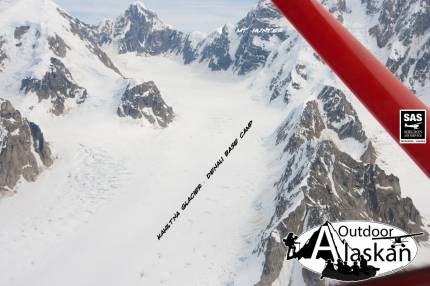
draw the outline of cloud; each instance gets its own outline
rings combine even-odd
[[[226,23],[234,23],[246,14],[256,4],[258,0],[157,0],[143,0],[146,7],[156,12],[163,21],[174,26],[183,31],[196,31],[209,32]],[[110,17],[111,18],[121,14],[133,0],[55,0],[60,6],[73,15],[86,22],[94,24],[99,22],[104,18]]]

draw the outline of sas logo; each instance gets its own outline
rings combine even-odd
[[[343,281],[357,281],[364,280],[390,272],[406,266],[414,259],[417,253],[417,245],[413,237],[424,234],[420,233],[409,234],[396,227],[380,223],[361,221],[344,221],[332,223],[328,221],[323,224],[308,231],[299,236],[290,233],[283,239],[283,243],[287,248],[287,260],[296,259],[305,267],[314,272],[321,274],[321,279],[328,278]]]
[[[426,110],[400,110],[400,143],[404,144],[417,143],[421,143],[426,144]]]

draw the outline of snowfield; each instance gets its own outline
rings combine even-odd
[[[284,117],[282,109],[270,108],[247,88],[249,80],[221,73],[205,72],[198,67],[183,66],[172,59],[159,57],[149,58],[126,55],[115,58],[125,75],[140,80],[155,80],[164,98],[174,109],[176,116],[174,123],[166,129],[158,129],[115,116],[115,107],[119,97],[111,97],[120,89],[113,78],[101,77],[89,87],[89,101],[62,117],[53,119],[51,115],[33,110],[25,115],[39,123],[58,156],[52,168],[43,172],[35,183],[21,183],[16,196],[0,202],[0,269],[0,285],[227,285],[234,280],[233,274],[254,248],[260,230],[264,229],[271,214],[272,185],[278,174],[271,173],[274,155],[267,140]],[[251,119],[254,125],[210,180],[206,180],[206,174]],[[159,242],[156,235],[199,183],[203,183],[202,190]],[[246,278],[257,282],[259,271],[253,271]]]
[[[128,285],[251,285],[258,281],[261,270],[261,261],[252,253],[273,212],[274,182],[280,177],[279,152],[273,149],[272,133],[285,118],[288,109],[267,105],[267,100],[260,97],[249,88],[252,77],[245,78],[233,77],[229,74],[211,72],[198,65],[185,66],[171,58],[161,57],[148,58],[127,54],[113,57],[125,75],[141,81],[154,80],[166,101],[173,107],[176,114],[175,122],[165,129],[158,129],[144,123],[117,117],[115,113],[123,83],[112,77],[100,76],[88,86],[90,96],[86,104],[74,109],[64,116],[55,118],[41,108],[23,109],[27,117],[39,123],[57,156],[52,168],[44,171],[35,183],[22,182],[18,188],[18,195],[0,201],[0,269],[0,285]],[[407,178],[414,169],[406,155],[398,157],[409,170],[401,172],[402,164],[387,153],[397,147],[373,127],[372,137],[381,156],[381,162],[401,178],[403,195],[412,196],[419,210],[426,214],[425,199],[429,197],[420,191],[427,180],[424,176],[418,182]],[[209,181],[206,174],[250,120],[254,120],[252,127]],[[181,205],[199,183],[203,184],[202,190],[184,211],[180,210]],[[178,209],[182,213],[159,241],[156,236]],[[429,253],[422,248],[417,259],[418,264],[426,263]],[[374,126],[364,110],[359,109],[365,125]],[[277,280],[284,285],[290,279],[288,275]],[[286,269],[290,269],[292,263],[285,263]]]

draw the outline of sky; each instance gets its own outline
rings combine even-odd
[[[257,0],[142,0],[146,7],[155,11],[164,22],[172,25],[181,30],[188,32],[193,31],[210,32],[226,23],[234,23],[245,15],[250,9],[256,5]],[[87,23],[95,24],[105,18],[112,18],[122,13],[133,0],[55,0],[60,6],[74,16]]]

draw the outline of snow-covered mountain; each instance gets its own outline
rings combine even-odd
[[[19,1],[2,1],[1,6],[2,18],[0,22],[1,28],[1,60],[2,72],[0,76],[8,93],[17,93],[18,84],[20,92],[26,95],[23,108],[32,108],[41,106],[35,102],[43,102],[47,109],[56,115],[62,115],[74,108],[85,103],[94,93],[88,88],[103,77],[117,82],[118,87],[127,85],[128,80],[124,78],[122,74],[105,52],[101,49],[95,39],[95,27],[88,25],[69,15],[52,1],[37,1],[21,0]],[[28,13],[28,11],[44,11],[39,13]],[[152,105],[146,107],[151,109]],[[19,84],[16,79],[20,79]]]
[[[136,1],[120,16],[113,20],[108,19],[98,25],[96,39],[102,46],[111,45],[119,53],[135,52],[149,55],[170,54],[180,55],[186,65],[193,62],[199,62],[207,64],[210,69],[214,71],[231,69],[238,74],[243,75],[255,70],[264,64],[271,50],[287,38],[282,28],[288,25],[286,21],[273,5],[266,1],[261,1],[258,6],[236,25],[227,24],[207,36],[197,32],[184,33],[161,21],[155,12],[147,9],[141,1]]]
[[[207,148],[223,148],[216,145],[232,126],[249,115],[257,126],[258,134],[253,147],[262,152],[240,157],[247,164],[235,163],[237,168],[220,177],[230,181],[214,182],[213,191],[229,190],[228,184],[237,185],[240,195],[254,198],[252,208],[239,198],[229,207],[212,197],[194,203],[206,214],[215,205],[230,210],[251,209],[242,220],[227,212],[222,218],[237,223],[238,229],[225,226],[225,233],[218,220],[216,229],[198,218],[189,219],[208,243],[199,250],[220,259],[224,247],[225,253],[241,255],[236,264],[226,263],[228,270],[215,265],[212,285],[320,285],[320,278],[295,263],[285,261],[285,251],[280,239],[288,232],[300,233],[327,220],[362,219],[379,221],[395,225],[409,232],[426,232],[420,239],[423,247],[429,237],[425,223],[429,215],[420,196],[429,181],[397,147],[393,141],[268,0],[260,0],[252,10],[236,24],[227,24],[210,34],[184,33],[165,23],[140,1],[133,2],[120,17],[106,20],[96,26],[86,24],[73,17],[49,0],[0,1],[0,77],[2,92],[27,118],[39,120],[41,128],[28,123],[25,146],[26,153],[36,152],[45,166],[52,164],[49,149],[41,150],[39,146],[46,146],[41,130],[54,141],[50,144],[59,156],[59,167],[53,166],[51,172],[67,173],[67,180],[57,183],[83,190],[87,188],[97,196],[101,190],[111,196],[121,187],[127,195],[121,202],[129,204],[130,209],[124,217],[108,216],[119,221],[124,232],[136,234],[136,218],[151,216],[157,225],[147,222],[138,236],[157,231],[162,216],[167,216],[169,211],[150,207],[152,200],[169,207],[175,203],[159,190],[174,189],[169,198],[181,200],[176,183],[185,189],[183,176],[190,180],[207,165],[199,159],[208,159]],[[430,105],[430,5],[428,0],[321,0],[323,4],[388,67],[426,103]],[[181,264],[173,259],[182,250],[163,244],[168,254],[163,261],[162,249],[145,238],[147,254],[167,268],[187,272],[192,263]],[[149,285],[170,283],[158,277],[163,272],[145,260],[144,267],[150,269],[139,274]],[[75,160],[73,152],[88,154],[88,160],[79,161],[77,169],[66,169],[61,160]],[[26,177],[25,165],[33,158],[29,155],[19,163],[12,189],[21,175],[30,182],[35,176]],[[192,245],[203,239],[178,225],[173,237],[189,236]],[[167,133],[152,133],[135,122],[164,127],[172,123]],[[197,265],[198,273],[193,272],[197,282],[210,275]],[[61,126],[66,126],[81,136],[60,135]],[[245,218],[258,216],[258,224],[252,223],[244,232]],[[169,101],[179,113],[177,117],[163,99],[165,90]],[[0,156],[0,164],[9,170],[14,165]],[[236,91],[234,81],[245,97],[230,97]],[[5,139],[13,130],[0,133],[0,142],[10,142]],[[258,179],[255,174],[267,172],[277,174]],[[230,244],[221,243],[219,237],[232,236]],[[185,277],[172,270],[172,281]],[[166,77],[165,66],[173,68],[171,77]],[[215,81],[201,82],[201,76]],[[229,98],[218,86],[225,86]],[[241,88],[245,82],[248,86],[245,93]],[[186,251],[188,242],[180,240]],[[0,173],[0,190],[4,184]],[[241,233],[237,239],[232,231]],[[41,10],[45,13],[25,13]],[[172,58],[178,62],[166,64]],[[69,143],[73,151],[66,152]],[[31,163],[33,174],[37,166]],[[244,193],[249,188],[256,193]],[[218,228],[223,233],[211,233]],[[248,157],[260,160],[250,162]],[[103,246],[109,249],[110,241]]]
[[[130,5],[123,15],[114,20],[105,20],[98,28],[98,41],[101,45],[114,43],[119,53],[134,52],[143,53],[151,55],[155,55],[167,52],[172,52],[179,48],[182,40],[183,35],[181,32],[174,30],[168,25],[164,24],[153,11],[147,9],[142,2],[138,1]]]

